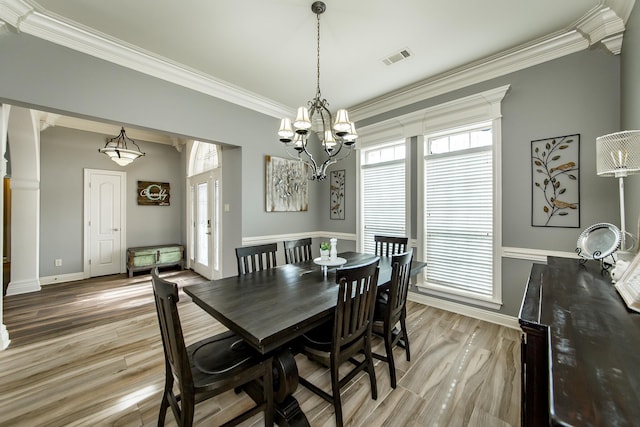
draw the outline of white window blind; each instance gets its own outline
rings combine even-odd
[[[427,284],[445,288],[455,293],[470,294],[482,298],[491,298],[493,294],[493,173],[491,145],[438,154],[425,155],[425,210],[424,214],[426,259],[427,267],[425,272]]]
[[[374,235],[398,236],[402,237],[406,236],[406,219],[405,207],[406,203],[405,184],[405,161],[404,159],[362,166],[362,191],[363,203],[362,212],[364,228],[363,233],[363,250],[369,253],[375,253]]]

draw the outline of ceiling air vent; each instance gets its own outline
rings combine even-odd
[[[391,65],[405,59],[410,57],[412,55],[410,51],[407,49],[402,49],[402,50],[387,57],[382,60],[386,65]]]

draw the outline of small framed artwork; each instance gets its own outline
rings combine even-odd
[[[138,195],[137,199],[138,205],[166,206],[170,206],[170,184],[168,183],[147,181],[137,181],[137,189]]]
[[[308,198],[307,175],[306,165],[301,161],[270,156],[266,156],[266,177],[265,181],[266,203],[265,210],[268,212],[281,212],[304,211],[308,211]]]
[[[532,183],[531,194],[532,198],[531,213],[531,225],[539,227],[557,227],[580,228],[580,181],[579,176],[580,144],[580,134],[568,135],[531,141],[531,171]]]
[[[338,170],[336,171],[331,171],[330,176],[330,219],[335,220],[345,220],[345,170]]]

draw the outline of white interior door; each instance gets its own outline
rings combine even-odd
[[[88,221],[87,225],[89,240],[88,244],[89,250],[89,257],[88,261],[90,277],[121,273],[125,271],[124,256],[125,249],[124,245],[125,239],[123,219],[124,203],[124,187],[126,176],[123,172],[93,170],[85,172],[86,184],[89,197],[88,210]]]
[[[220,185],[219,172],[213,171],[191,178],[191,207],[192,237],[190,246],[192,250],[192,268],[199,274],[209,279],[221,278],[219,262],[219,248],[220,240],[219,236],[220,224],[219,216],[220,208]]]

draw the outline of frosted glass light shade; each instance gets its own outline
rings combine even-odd
[[[122,128],[119,135],[113,138],[108,138],[105,147],[99,148],[99,152],[106,155],[120,166],[126,166],[138,158],[145,155],[145,153],[140,151],[138,145],[131,139],[127,137],[124,128]],[[127,141],[138,148],[138,150],[130,149],[127,145]]]

